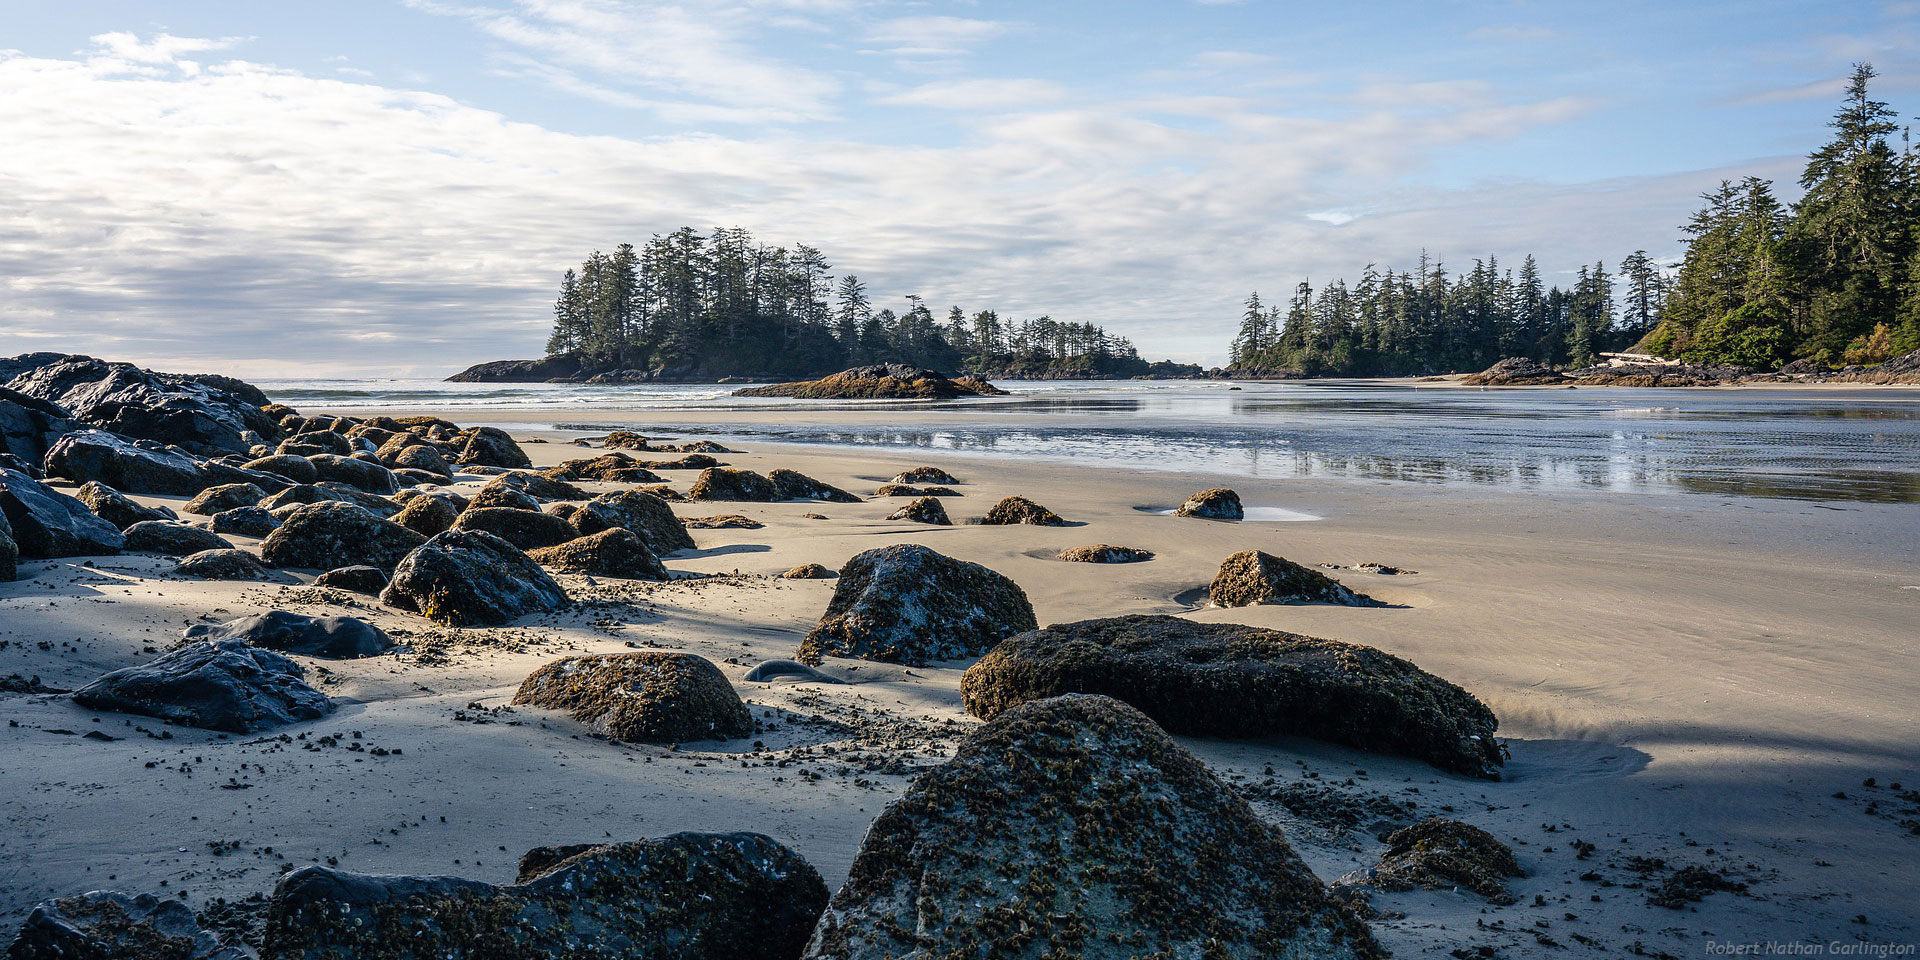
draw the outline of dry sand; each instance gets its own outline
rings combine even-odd
[[[980,516],[1000,496],[1023,493],[1079,524],[1071,527],[930,527],[881,519],[903,502],[674,505],[680,516],[746,513],[765,529],[693,531],[700,548],[666,559],[676,573],[718,575],[660,585],[562,578],[581,605],[507,628],[449,631],[362,598],[287,583],[238,585],[168,579],[171,561],[137,556],[24,564],[20,582],[0,584],[0,676],[19,673],[68,689],[166,648],[187,625],[274,609],[368,617],[412,650],[355,662],[306,661],[342,707],[330,718],[266,737],[233,737],[79,709],[60,696],[0,694],[0,922],[11,928],[38,899],[96,888],[175,893],[196,904],[269,890],[278,872],[317,861],[366,872],[441,873],[509,882],[517,855],[535,845],[708,830],[760,830],[798,848],[837,886],[873,816],[974,723],[959,707],[960,664],[923,669],[830,659],[849,686],[743,681],[756,661],[788,655],[827,605],[833,581],[782,581],[777,574],[805,561],[837,567],[854,553],[891,542],[917,542],[1000,571],[1023,585],[1043,623],[1140,612],[1249,623],[1377,646],[1467,687],[1499,714],[1512,758],[1500,784],[1450,776],[1419,763],[1301,740],[1183,742],[1256,795],[1312,867],[1326,880],[1372,861],[1382,846],[1368,831],[1339,823],[1448,814],[1510,842],[1530,876],[1512,883],[1520,904],[1496,909],[1464,891],[1379,894],[1379,936],[1402,957],[1487,945],[1507,956],[1703,954],[1713,942],[1920,942],[1920,835],[1899,823],[1920,817],[1890,786],[1920,789],[1920,674],[1913,649],[1920,634],[1920,520],[1912,506],[1816,504],[1687,496],[1528,495],[1389,482],[1256,481],[1195,474],[1073,469],[1045,463],[755,444],[723,461],[760,471],[787,466],[863,495],[904,467],[935,462],[966,481],[945,505],[957,519]],[[555,656],[632,647],[690,650],[718,662],[770,729],[753,741],[654,748],[597,741],[568,719],[534,709],[501,710],[522,677]],[[1188,603],[1228,553],[1257,547],[1307,564],[1381,562],[1414,571],[1396,577],[1338,569],[1336,578],[1397,606],[1198,609]],[[1317,522],[1223,524],[1151,513],[1223,482],[1250,504],[1318,514]],[[1750,885],[1679,911],[1648,905],[1647,882],[1696,863]],[[1153,549],[1155,561],[1119,566],[1060,563],[1054,551],[1099,542]],[[541,465],[591,454],[555,441],[525,447]]]

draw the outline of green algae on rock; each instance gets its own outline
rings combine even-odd
[[[1240,958],[1385,958],[1365,924],[1336,901],[1293,851],[1278,828],[1260,819],[1244,799],[1140,712],[1114,699],[1068,695],[1018,707],[975,731],[946,764],[926,772],[872,824],[845,884],[833,897],[808,946],[807,960],[875,960],[910,957],[990,957],[1008,960],[1072,957],[1100,960],[1147,957]]]
[[[986,525],[1014,525],[1021,524],[1051,526],[1065,526],[1068,522],[1047,508],[1027,498],[1020,496],[1009,496],[996,503],[979,523]]]
[[[1387,837],[1388,846],[1376,868],[1342,879],[1341,883],[1364,884],[1388,891],[1465,888],[1496,904],[1506,905],[1516,902],[1505,885],[1506,878],[1525,876],[1510,848],[1482,829],[1452,819],[1433,817],[1395,832]]]
[[[570,602],[566,592],[535,562],[513,545],[488,532],[451,530],[431,538],[400,561],[381,597],[381,601],[449,626],[500,625],[527,614],[558,609]]]
[[[902,520],[932,525],[951,526],[952,522],[940,500],[932,497],[920,497],[899,508],[887,517],[888,520]]]
[[[800,644],[796,659],[817,665],[826,654],[913,665],[977,655],[1004,638],[1038,626],[1032,607],[1024,591],[1009,578],[980,565],[951,558],[919,544],[896,544],[859,553],[842,567],[833,597],[821,621]]]
[[[1359,593],[1324,575],[1294,562],[1256,550],[1247,550],[1228,556],[1209,585],[1208,597],[1214,605],[1222,607],[1239,607],[1265,603],[1288,604],[1320,603],[1353,606],[1381,606],[1378,601]]]
[[[611,528],[554,546],[528,551],[529,558],[545,567],[570,573],[635,580],[664,581],[670,579],[669,573],[656,556],[638,536],[623,528]]]
[[[693,654],[659,651],[570,657],[545,665],[525,679],[514,696],[513,703],[565,711],[595,731],[623,742],[668,743],[741,738],[754,732],[752,717],[726,678],[712,662]]]
[[[1094,544],[1067,549],[1058,553],[1055,557],[1061,561],[1106,564],[1118,564],[1151,561],[1155,555],[1152,551],[1139,548],[1106,544]]]
[[[312,866],[286,874],[275,889],[267,920],[262,960],[527,960],[541,956],[574,960],[732,960],[749,957],[790,958],[798,955],[828,895],[818,872],[793,850],[763,835],[682,833],[659,839],[590,847],[556,863],[543,859],[539,875],[522,883],[501,886],[461,878],[369,876]]]
[[[1504,759],[1494,735],[1498,722],[1492,711],[1463,689],[1408,662],[1373,648],[1243,625],[1201,623],[1170,616],[1137,615],[1054,625],[1008,639],[966,671],[960,688],[967,711],[988,720],[1025,702],[1071,693],[1101,694],[1124,700],[1177,734],[1220,737],[1307,736],[1363,749],[1416,757],[1453,772],[1495,779]]]

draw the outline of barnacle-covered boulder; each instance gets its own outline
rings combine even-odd
[[[538,511],[504,507],[470,506],[457,517],[450,529],[461,531],[483,531],[496,535],[524,551],[556,546],[578,537],[578,530],[565,519]]]
[[[261,648],[323,659],[354,659],[378,655],[394,647],[395,643],[384,631],[362,619],[344,616],[310,617],[279,609],[260,615],[240,618],[216,624],[197,624],[182,633],[187,640],[240,640]]]
[[[637,580],[664,581],[669,579],[669,574],[658,558],[637,535],[623,528],[611,528],[556,545],[528,551],[528,556],[543,567],[569,573]]]
[[[504,431],[494,427],[481,426],[465,431],[465,439],[457,460],[460,465],[472,465],[523,469],[532,467],[531,461],[515,441]]]
[[[790,469],[776,468],[767,474],[767,479],[772,483],[777,500],[813,500],[827,502],[849,503],[860,502],[859,498],[846,491]]]
[[[596,732],[624,742],[673,743],[744,738],[754,732],[752,717],[726,678],[712,662],[693,654],[659,650],[609,655],[570,657],[545,665],[525,679],[516,692],[513,703],[564,711]]]
[[[565,592],[538,564],[509,542],[487,532],[451,530],[427,541],[400,561],[381,596],[382,602],[418,613],[427,618],[451,626],[500,625],[529,614],[559,609],[569,601]]]
[[[411,497],[392,519],[394,523],[427,537],[434,536],[451,528],[460,515],[461,510],[450,498],[430,495]]]
[[[109,486],[98,481],[87,481],[73,495],[97,516],[123,531],[136,523],[153,520],[174,520],[178,518],[171,510],[141,505]]]
[[[966,671],[961,686],[963,701],[971,714],[990,719],[1022,703],[1069,693],[1096,693],[1126,701],[1177,734],[1216,737],[1306,736],[1368,750],[1414,757],[1453,772],[1496,779],[1504,756],[1494,736],[1498,721],[1491,710],[1462,688],[1378,649],[1238,624],[1196,622],[1176,617],[1138,615],[1054,625],[1005,640]]]
[[[327,570],[343,566],[363,564],[389,570],[427,538],[350,502],[327,500],[301,506],[291,511],[261,545],[261,558],[271,566]]]
[[[1209,600],[1218,607],[1239,607],[1265,603],[1286,604],[1306,604],[1319,603],[1352,606],[1381,606],[1379,602],[1355,591],[1325,575],[1294,562],[1256,550],[1247,550],[1230,555],[1222,564],[1209,586]]]
[[[1386,891],[1404,891],[1420,888],[1448,890],[1463,887],[1498,905],[1516,902],[1506,885],[1507,878],[1525,876],[1511,849],[1484,830],[1456,820],[1434,817],[1397,831],[1387,837],[1387,847],[1377,866],[1343,876],[1335,884],[1367,886]]]
[[[257,504],[266,497],[265,491],[250,483],[217,484],[203,490],[182,507],[183,512],[205,516],[210,516],[229,509]]]
[[[224,944],[214,933],[202,929],[193,910],[181,901],[144,894],[136,896],[114,891],[96,891],[45,901],[34,907],[4,955],[9,960],[249,960],[253,954],[241,948]]]
[[[1034,611],[1024,591],[1009,578],[978,564],[955,559],[918,544],[898,544],[869,550],[853,557],[840,569],[835,591],[825,615],[800,644],[797,659],[817,665],[825,655],[846,656],[913,665],[978,655],[1004,638],[1037,627]]]
[[[230,581],[252,581],[268,579],[270,572],[252,553],[233,548],[203,550],[180,558],[173,572],[178,575],[200,579]]]
[[[1027,498],[1020,496],[1009,496],[996,503],[980,522],[986,525],[1014,525],[1021,524],[1051,526],[1065,526],[1068,522],[1047,508]]]
[[[1055,557],[1061,561],[1106,564],[1117,564],[1141,562],[1152,560],[1155,555],[1152,551],[1139,548],[1106,544],[1094,544],[1062,550]]]
[[[690,490],[688,499],[697,500],[767,502],[781,499],[771,480],[750,470],[713,467],[701,471]]]
[[[1244,509],[1238,493],[1229,488],[1210,488],[1196,493],[1186,499],[1176,510],[1176,515],[1209,519],[1238,521],[1244,519]]]
[[[937,467],[924,465],[911,468],[901,472],[894,477],[892,482],[896,484],[936,484],[949,485],[959,483],[958,479],[943,469]]]
[[[1106,697],[1068,696],[1024,705],[981,727],[960,746],[952,760],[923,774],[872,823],[843,887],[832,898],[803,956],[809,960],[882,960],[911,957],[1076,958],[1111,960],[1151,957],[1371,960],[1387,956],[1364,924],[1333,898],[1290,847],[1278,828],[1258,817],[1245,799],[1140,712]]]
[[[143,521],[127,528],[123,533],[125,540],[123,549],[130,552],[160,554],[170,556],[184,556],[206,550],[218,550],[231,548],[233,544],[206,529],[174,521]]]
[[[952,522],[940,500],[932,497],[921,497],[901,507],[888,516],[888,520],[903,520],[934,525],[951,526]]]
[[[658,556],[695,547],[693,539],[666,501],[650,494],[636,491],[624,491],[599,496],[582,504],[579,510],[570,515],[569,520],[580,534],[587,535],[614,528],[624,528],[635,534]]]
[[[540,857],[532,879],[509,886],[451,877],[373,876],[311,866],[287,874],[277,885],[268,912],[262,955],[268,960],[403,960],[563,958],[570,960],[734,960],[797,957],[828,895],[819,873],[793,850],[763,835],[682,833],[660,839],[592,846],[565,858]]]

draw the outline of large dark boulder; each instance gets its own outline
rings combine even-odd
[[[907,957],[1080,958],[1087,960],[1176,957],[1242,960],[1313,957],[1373,960],[1387,956],[1364,924],[1334,899],[1290,847],[1280,830],[1257,815],[1244,798],[1136,709],[1105,697],[1068,696],[1025,705],[977,729],[945,764],[924,773],[872,823],[846,880],[821,918],[804,956],[810,960],[882,960]]]
[[[736,390],[734,396],[818,399],[950,399],[958,397],[1000,395],[1006,393],[979,377],[967,376],[951,379],[936,371],[904,364],[876,364],[849,369],[818,380],[793,382]]]
[[[13,538],[11,526],[4,513],[0,511],[0,582],[10,582],[16,579],[18,575],[17,565],[19,558],[19,547]]]
[[[1490,710],[1465,690],[1404,660],[1373,648],[1237,624],[1200,623],[1170,616],[1130,616],[1054,625],[1012,638],[990,651],[962,677],[962,697],[970,714],[992,719],[1019,704],[1067,693],[1101,694],[1129,702],[1176,734],[1234,738],[1301,735],[1374,751],[1412,756],[1453,772],[1496,779],[1504,756],[1494,736],[1498,721]]]
[[[407,555],[399,564],[381,598],[384,603],[416,612],[427,618],[450,626],[501,625],[528,614],[555,610],[570,602],[565,592],[537,563],[511,544],[488,532],[451,530],[438,535]]]
[[[782,500],[810,500],[827,502],[850,503],[861,502],[859,498],[843,490],[792,470],[777,467],[767,475],[767,479],[772,483],[776,498]]]
[[[408,500],[391,521],[430,538],[451,528],[461,511],[450,498],[436,496],[418,496]]]
[[[72,693],[75,702],[89,709],[146,715],[189,726],[234,733],[250,733],[325,716],[335,708],[327,697],[304,682],[305,670],[281,654],[256,648],[239,639],[196,642],[168,653],[147,664],[111,672]]]
[[[766,477],[748,470],[717,467],[703,469],[691,487],[688,495],[690,500],[768,502],[781,499],[772,482]]]
[[[541,475],[560,481],[589,481],[639,483],[660,483],[664,479],[653,472],[649,465],[639,463],[624,454],[618,452],[588,459],[570,460],[542,471]],[[718,465],[711,457],[688,457],[685,462],[668,466],[659,461],[650,461],[649,464],[662,464],[662,468],[700,468]]]
[[[10,454],[23,462],[37,466],[42,463],[47,452],[58,438],[77,427],[65,410],[56,404],[0,386],[0,454]]]
[[[259,506],[242,506],[216,513],[211,519],[211,528],[215,533],[230,534],[260,538],[266,537],[281,525],[281,521],[269,511]]]
[[[130,552],[149,553],[180,557],[206,550],[220,550],[232,548],[232,543],[205,529],[180,522],[160,520],[137,523],[125,529],[123,549]]]
[[[669,573],[656,556],[638,536],[622,528],[611,528],[557,545],[528,551],[529,557],[544,567],[569,573],[637,580],[662,581],[670,579]]]
[[[263,960],[535,960],[755,960],[797,957],[828,895],[819,873],[796,852],[761,834],[680,834],[658,839],[593,847],[563,859],[541,858],[547,871],[523,883],[499,886],[461,878],[358,875],[311,865],[288,874],[278,883],[268,912]]]
[[[1210,488],[1196,493],[1186,499],[1176,510],[1176,515],[1209,519],[1237,521],[1244,519],[1244,509],[1238,493],[1229,488]]]
[[[320,482],[333,482],[344,483],[368,492],[381,495],[389,495],[399,491],[400,485],[392,471],[381,464],[352,457],[330,454],[320,454],[307,457],[320,477]]]
[[[117,528],[93,514],[82,501],[57,491],[19,471],[0,469],[0,512],[7,517],[20,558],[45,559],[119,554],[124,544],[124,537]]]
[[[255,399],[264,399],[256,389],[224,378],[194,377],[145,371],[133,365],[74,356],[22,372],[6,385],[17,391],[58,404],[76,421],[124,436],[179,445],[197,454],[246,453],[257,439],[278,436],[278,426]]]
[[[211,478],[203,462],[187,454],[156,444],[141,445],[99,430],[85,430],[68,434],[56,441],[43,461],[47,474],[81,482],[97,481],[120,491],[140,494],[193,495],[220,481]]]
[[[290,512],[261,545],[261,558],[271,566],[309,568],[323,570],[362,564],[390,571],[408,553],[426,542],[425,537],[351,503],[330,500],[304,505]]]
[[[45,901],[35,907],[4,954],[6,960],[246,960],[252,954],[240,948],[225,946],[214,933],[201,929],[195,911],[180,901],[145,894],[136,896],[110,891],[94,891],[80,895]]]
[[[211,486],[201,491],[181,509],[186,513],[209,516],[239,507],[256,505],[268,495],[257,486],[249,483],[235,483]]]
[[[755,731],[751,715],[721,671],[712,662],[690,653],[650,651],[611,655],[570,657],[545,665],[525,679],[516,692],[513,703],[564,711],[596,732],[623,742],[672,743],[743,738]]]
[[[88,481],[77,490],[74,496],[98,517],[123,530],[136,523],[155,520],[173,520],[178,519],[171,510],[141,505],[111,487],[96,481]]]
[[[1283,604],[1307,604],[1318,603],[1353,606],[1381,606],[1379,602],[1355,591],[1325,575],[1294,562],[1256,550],[1246,550],[1229,556],[1222,564],[1209,586],[1209,600],[1218,607],[1239,607],[1266,603]]]
[[[898,474],[892,479],[892,483],[904,485],[919,484],[934,484],[951,485],[961,482],[948,472],[938,467],[924,465],[907,469]]]
[[[265,649],[324,659],[354,659],[378,655],[394,647],[395,643],[385,632],[364,620],[346,616],[310,617],[275,609],[263,615],[240,618],[217,624],[200,624],[189,628],[182,634],[187,640],[204,641],[240,640]]]
[[[334,588],[364,594],[377,596],[389,583],[387,574],[377,568],[363,565],[354,565],[327,571],[319,575],[314,582],[315,586]]]
[[[588,535],[612,528],[624,528],[635,534],[657,555],[665,555],[680,550],[693,548],[695,544],[682,521],[673,513],[667,502],[649,494],[636,491],[625,491],[592,498],[567,518],[581,534]]]
[[[466,437],[457,461],[460,465],[472,465],[508,468],[531,468],[531,461],[509,434],[497,428],[483,426],[474,428],[466,432]]]
[[[406,444],[390,456],[383,456],[382,460],[395,471],[410,470],[422,471],[444,478],[450,478],[455,470],[437,447],[417,442]]]
[[[255,581],[268,579],[272,574],[254,555],[241,549],[228,548],[205,550],[182,557],[177,564],[174,571],[177,575],[209,580],[236,581]]]
[[[826,654],[914,665],[978,655],[1006,637],[1038,627],[1031,603],[1017,583],[983,566],[951,558],[919,544],[897,544],[858,553],[840,569],[835,591],[824,617],[799,645],[798,659],[817,665]]]
[[[321,478],[314,464],[304,457],[282,454],[274,454],[252,460],[244,464],[244,468],[278,475],[295,484],[314,484]]]
[[[503,507],[468,507],[455,521],[451,529],[461,531],[483,531],[496,535],[524,551],[556,546],[578,537],[577,529],[565,519],[538,511]]]

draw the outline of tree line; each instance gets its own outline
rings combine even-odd
[[[1773,197],[1771,181],[1750,177],[1703,194],[1704,205],[1683,228],[1687,252],[1676,270],[1663,269],[1641,249],[1622,259],[1612,274],[1601,261],[1581,268],[1569,288],[1544,286],[1534,257],[1525,258],[1517,275],[1490,256],[1455,276],[1423,253],[1416,270],[1396,273],[1369,265],[1351,288],[1343,279],[1315,290],[1303,281],[1283,306],[1250,295],[1230,350],[1230,370],[1308,375],[1411,375],[1482,369],[1505,357],[1527,357],[1549,365],[1586,366],[1601,352],[1632,350],[1694,362],[1773,369],[1800,357],[1827,365],[1875,363],[1920,348],[1920,167],[1905,142],[1897,151],[1889,138],[1901,131],[1890,108],[1868,94],[1873,68],[1856,63],[1828,143],[1810,156],[1799,183],[1806,193],[1789,207]]]
[[[1091,323],[1060,322],[1046,316],[1023,320],[1003,319],[991,308],[970,314],[954,305],[941,318],[918,295],[903,296],[900,309],[876,307],[865,284],[855,274],[834,278],[832,266],[818,248],[802,245],[789,248],[758,243],[746,229],[723,228],[704,235],[690,226],[639,245],[621,244],[610,254],[596,251],[561,277],[548,356],[571,356],[589,373],[635,369],[660,379],[742,376],[786,378],[815,377],[865,363],[902,362],[944,371],[1027,377],[1134,376],[1166,369],[1142,360],[1132,342]]]

